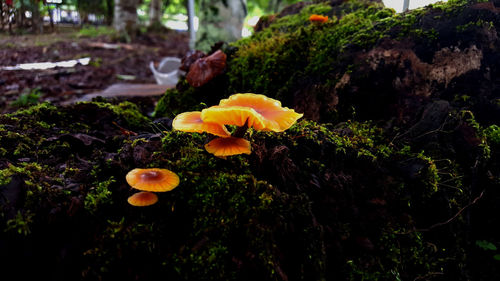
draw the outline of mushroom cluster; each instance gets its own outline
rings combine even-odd
[[[179,177],[173,172],[167,169],[154,168],[146,169],[139,169],[137,168],[130,171],[126,176],[127,183],[133,188],[140,190],[142,191],[134,194],[127,199],[128,203],[134,206],[147,206],[155,204],[158,200],[157,196],[154,192],[165,192],[173,190],[179,183]]]
[[[205,145],[205,149],[210,153],[219,157],[251,153],[251,146],[249,140],[242,139],[248,128],[259,130],[278,132],[283,132],[294,124],[303,114],[297,113],[292,109],[286,107],[282,107],[279,101],[269,98],[263,95],[250,93],[234,94],[227,99],[222,99],[218,105],[204,109],[200,112],[187,112],[177,115],[173,121],[172,125],[174,129],[187,132],[206,132],[218,137]],[[233,125],[238,127],[232,135],[227,129],[225,125]]]

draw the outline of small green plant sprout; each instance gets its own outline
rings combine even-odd
[[[131,187],[142,191],[137,193],[136,193],[128,198],[128,203],[134,206],[147,206],[155,204],[158,200],[157,195],[151,192],[164,192],[171,191],[179,185],[180,179],[175,173],[167,169],[153,168],[148,169],[132,169],[126,176],[126,181]]]
[[[39,88],[36,88],[32,89],[25,89],[21,95],[14,101],[10,103],[10,106],[15,107],[25,107],[31,105],[37,104],[42,94]]]
[[[188,112],[180,114],[173,120],[173,128],[177,130],[189,132],[207,132],[220,137],[213,140],[205,145],[205,149],[210,153],[220,157],[242,154],[251,154],[251,146],[249,142],[243,138],[248,128],[253,128],[259,130],[278,132],[283,132],[292,126],[303,114],[297,113],[292,109],[286,107],[282,107],[280,102],[262,95],[250,93],[242,93],[233,95],[226,99],[221,100],[219,105],[213,106],[198,112]],[[232,125],[238,127],[232,135],[227,131],[226,125]]]
[[[6,226],[7,227],[3,230],[6,232],[10,231],[14,231],[21,235],[26,236],[30,234],[31,233],[30,226],[32,224],[33,220],[34,214],[29,211],[25,212],[18,211],[18,212],[14,218],[7,221]]]
[[[476,243],[477,246],[484,250],[489,251],[497,251],[497,247],[492,243],[488,241],[484,240],[477,240]],[[492,257],[496,260],[499,260],[500,262],[500,254],[496,254]]]

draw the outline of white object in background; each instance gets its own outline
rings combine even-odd
[[[174,57],[167,57],[162,59],[157,69],[156,70],[154,66],[154,62],[150,62],[150,68],[153,73],[156,80],[157,84],[164,85],[175,85],[177,82],[180,76],[184,74],[184,72],[179,70],[181,63],[181,59]]]
[[[196,37],[195,24],[195,9],[194,4],[195,6],[194,0],[188,0],[187,4],[188,12],[188,20],[189,38],[190,38],[189,42],[189,46],[190,50],[194,50],[195,46]]]
[[[89,57],[85,58],[74,60],[63,61],[57,62],[48,62],[30,63],[18,64],[15,66],[10,66],[0,67],[0,70],[44,70],[57,67],[73,67],[77,65],[78,64],[84,65],[88,65],[90,61]]]
[[[407,6],[409,11],[410,10],[422,7],[438,2],[446,2],[449,0],[402,0],[382,0],[385,6],[389,8],[393,8],[398,13],[400,13],[406,11],[402,8]]]
[[[406,12],[409,8],[409,0],[404,0],[403,7],[403,12]]]

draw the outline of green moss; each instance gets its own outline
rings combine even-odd
[[[111,195],[112,195],[112,190],[111,192],[110,187],[117,181],[112,177],[108,180],[99,182],[95,182],[93,187],[91,187],[89,191],[85,197],[84,204],[87,211],[92,214],[95,214],[99,208],[103,205],[110,205],[113,203]]]
[[[285,104],[291,104],[296,97],[297,91],[321,102],[330,97],[340,79],[344,74],[353,71],[348,67],[360,62],[353,62],[353,57],[359,57],[359,53],[369,49],[386,40],[404,40],[409,37],[413,38],[418,44],[429,45],[435,44],[440,35],[435,27],[420,27],[422,21],[432,7],[397,14],[392,10],[373,2],[352,0],[332,7],[325,3],[307,6],[300,13],[276,19],[267,28],[233,44],[238,49],[228,62],[229,92],[257,92],[280,100]],[[336,112],[323,111],[321,121],[334,122],[343,121],[354,116],[350,110],[343,108]],[[318,12],[328,14],[332,19],[321,25],[309,23],[308,17],[315,8],[324,9]],[[440,9],[459,11],[467,5],[466,1],[451,1],[445,4],[439,4]]]
[[[166,162],[174,171],[178,172],[180,177],[184,176],[184,172],[190,175],[193,173],[208,172],[212,171],[225,172],[239,174],[244,174],[249,173],[249,158],[245,155],[241,155],[230,157],[226,159],[216,158],[205,150],[204,145],[210,138],[210,134],[187,133],[176,131],[165,132],[165,135],[162,139],[162,143],[163,151],[155,156]],[[188,177],[186,180],[190,180]]]
[[[154,112],[153,116],[158,118],[159,117],[168,117],[172,118],[180,113],[188,111],[196,111],[199,107],[196,106],[201,102],[196,100],[194,88],[188,88],[190,89],[184,92],[180,92],[176,89],[169,89],[159,100]],[[180,83],[185,83],[185,86],[190,87],[184,79],[184,82],[181,81]]]
[[[472,21],[466,24],[456,26],[456,30],[459,32],[463,32],[477,27],[482,27],[484,26],[491,30],[492,29],[494,28],[494,22],[490,21],[485,21],[481,19],[476,20],[478,21]]]
[[[33,222],[34,218],[33,220],[34,215],[29,210],[25,212],[18,211],[15,217],[11,219],[10,219],[6,222],[6,226],[4,230],[4,232],[14,232],[20,235],[27,236],[31,233],[30,227]]]
[[[38,116],[42,115],[43,116],[47,114],[51,114],[52,112],[57,111],[57,107],[48,102],[45,102],[40,104],[24,109],[17,110],[17,111],[11,114],[6,115],[8,116],[12,116],[14,117],[20,115],[31,115]]]
[[[106,35],[107,36],[112,36],[116,35],[116,31],[113,29],[109,27],[105,26],[100,26],[96,27],[92,26],[84,26],[83,28],[78,31],[77,37],[85,37],[94,38],[100,36]]]
[[[321,102],[330,97],[343,74],[353,71],[352,67],[360,62],[354,62],[352,53],[372,48],[385,39],[400,40],[410,37],[425,45],[433,45],[439,36],[437,28],[417,28],[429,9],[439,9],[460,10],[468,4],[463,1],[452,1],[432,8],[418,9],[405,13],[396,14],[394,10],[385,8],[378,3],[360,0],[351,0],[338,5],[330,6],[328,2],[306,5],[299,13],[274,19],[268,27],[250,37],[237,41],[228,48],[227,76],[228,86],[221,82],[219,88],[207,91],[190,87],[184,79],[180,81],[177,88],[168,91],[159,102],[155,112],[155,117],[166,116],[172,118],[179,113],[187,111],[198,110],[203,107],[203,103],[210,105],[229,94],[241,92],[254,92],[278,99],[287,105],[293,102],[298,88],[307,91],[306,95]],[[344,121],[355,116],[352,109],[340,108],[336,111],[323,111],[320,120],[330,122]],[[330,20],[323,24],[311,24],[308,17],[312,14],[322,14],[330,16]],[[213,97],[212,103],[209,102],[207,97]]]
[[[438,9],[442,11],[448,16],[455,15],[461,12],[464,8],[464,7],[472,2],[486,2],[487,0],[486,1],[480,0],[475,0],[471,1],[467,0],[450,0],[446,2],[439,2],[428,5],[434,9]]]
[[[118,104],[119,105],[114,105],[109,103],[101,102],[93,102],[88,104],[96,105],[101,108],[109,109],[116,115],[120,118],[125,121],[127,125],[136,128],[140,128],[145,126],[150,123],[149,119],[141,113],[137,105],[130,102],[126,101]]]
[[[500,127],[496,125],[492,125],[488,127],[487,127],[484,132],[487,139],[489,143],[494,144],[492,145],[500,146]]]
[[[267,28],[261,32],[255,34],[249,39],[244,39],[239,41],[235,43],[235,46],[243,46],[252,41],[257,40],[259,41],[273,37],[280,34],[289,33],[306,26],[314,26],[309,22],[309,17],[314,14],[325,15],[331,14],[332,7],[325,3],[320,3],[318,4],[308,5],[304,8],[297,14],[284,16],[285,17],[278,18]]]
[[[42,167],[39,165],[35,163],[22,163],[20,166],[10,165],[7,168],[0,170],[0,186],[6,185],[6,184],[10,183],[12,176],[16,175],[23,176],[28,177],[26,178],[31,178],[31,173],[34,171],[41,171]]]
[[[462,169],[456,163],[448,167],[421,151],[407,146],[390,144],[386,132],[371,122],[348,121],[334,126],[302,120],[283,133],[250,131],[248,135],[253,145],[253,154],[220,159],[206,152],[203,145],[211,139],[208,134],[186,133],[175,131],[164,132],[161,148],[147,165],[171,169],[182,179],[179,186],[170,192],[158,194],[160,202],[148,208],[135,208],[125,203],[131,192],[124,179],[129,163],[125,161],[118,166],[96,156],[91,170],[85,170],[68,161],[63,171],[44,166],[27,170],[28,165],[20,165],[2,170],[2,180],[6,183],[16,171],[23,175],[29,191],[24,208],[34,214],[33,223],[24,228],[25,215],[10,223],[12,231],[40,233],[39,222],[53,207],[45,207],[41,202],[56,202],[66,213],[77,194],[51,187],[65,184],[67,178],[86,176],[79,186],[82,203],[80,224],[93,233],[82,251],[82,279],[91,280],[117,278],[124,264],[140,279],[160,275],[172,280],[239,280],[247,278],[278,281],[286,275],[301,280],[320,280],[339,275],[342,280],[376,280],[398,278],[411,280],[428,272],[438,272],[449,265],[439,257],[460,258],[455,252],[418,232],[409,232],[422,221],[420,214],[444,188],[440,184],[453,183],[443,172],[449,172],[451,178]],[[466,192],[446,193],[448,205],[443,206],[443,213],[453,213],[466,202]],[[375,250],[357,250],[353,256],[338,253],[349,253],[359,237],[369,238]],[[409,179],[401,175],[400,167],[413,161],[423,167]],[[123,147],[146,145],[143,138],[123,142]],[[122,149],[117,159],[126,159],[127,149]],[[448,250],[436,253],[432,244]]]
[[[341,5],[340,10],[346,12],[337,20],[335,18],[322,25],[311,25],[307,17],[314,13],[329,13],[331,7],[325,4],[319,4],[305,7],[299,14],[288,16],[278,19],[263,31],[255,34],[251,37],[235,43],[238,48],[236,55],[228,64],[230,84],[232,92],[258,92],[275,98],[278,93],[293,91],[289,88],[284,88],[285,85],[294,85],[294,81],[301,80],[303,75],[295,69],[305,69],[304,73],[321,77],[335,70],[335,66],[340,62],[339,58],[346,48],[351,46],[366,47],[372,45],[385,36],[384,31],[397,24],[397,20],[387,21],[384,26],[375,22],[394,16],[394,11],[390,9],[384,9],[381,5],[360,1],[349,1]]]
[[[473,185],[483,185],[489,190],[496,190],[498,166],[497,162],[500,131],[495,124],[484,129],[469,112],[453,113],[438,139],[451,147],[428,148],[399,138],[385,128],[387,124],[349,120],[333,125],[303,120],[282,133],[249,130],[248,137],[252,144],[252,154],[221,158],[214,157],[203,148],[211,139],[211,135],[173,131],[162,132],[161,148],[154,152],[146,166],[167,168],[177,173],[182,181],[172,192],[158,194],[160,202],[148,208],[134,208],[125,202],[132,192],[125,180],[125,175],[135,162],[134,148],[149,147],[158,140],[114,138],[104,149],[88,147],[91,152],[74,155],[70,143],[59,135],[115,128],[112,122],[119,119],[126,126],[147,127],[150,121],[129,104],[85,103],[66,110],[43,104],[1,118],[0,133],[1,148],[21,143],[15,157],[0,151],[13,164],[19,157],[48,158],[53,152],[58,165],[17,164],[0,170],[0,185],[9,183],[13,175],[20,175],[26,185],[26,201],[19,204],[20,214],[1,227],[11,232],[32,233],[32,237],[49,237],[45,231],[65,229],[69,211],[78,212],[78,225],[89,234],[76,255],[82,267],[77,276],[83,280],[153,279],[159,276],[171,280],[416,280],[430,273],[459,275],[463,273],[468,241],[457,237],[469,237],[468,223],[460,215],[445,225],[429,230],[424,228],[451,218],[474,200]],[[311,95],[325,94],[335,86],[338,73],[356,73],[356,62],[340,63],[353,50],[357,52],[375,45],[383,38],[399,39],[410,34],[432,41],[437,35],[433,29],[414,29],[413,25],[422,19],[422,10],[395,16],[394,11],[360,1],[348,1],[338,10],[321,4],[290,17],[291,23],[277,21],[274,30],[237,43],[239,48],[228,67],[231,87],[291,98],[299,78],[314,80],[319,85]],[[190,88],[183,79],[179,84],[181,90],[170,90],[158,105],[156,116],[171,116],[204,106],[206,90]],[[479,140],[480,145],[470,145],[474,161],[462,160],[452,139],[459,125],[473,127],[471,138]],[[310,25],[307,19],[312,12],[330,14],[332,20],[322,25]],[[59,209],[60,228],[46,217]],[[78,192],[63,189],[73,182],[78,183]],[[104,118],[92,119],[94,111],[102,114]],[[212,92],[217,98],[227,92]]]
[[[134,140],[131,144],[131,146],[132,148],[138,145],[139,145],[149,142],[144,138],[138,138]]]

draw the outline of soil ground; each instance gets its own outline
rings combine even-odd
[[[188,38],[186,34],[173,31],[142,34],[129,43],[120,43],[113,40],[112,36],[104,35],[93,37],[79,36],[78,28],[70,27],[59,27],[57,33],[38,35],[14,35],[0,34],[0,112],[7,112],[17,109],[12,103],[16,101],[23,103],[34,101],[50,101],[56,104],[73,100],[87,94],[102,90],[115,83],[155,83],[154,77],[149,68],[149,63],[153,60],[156,64],[165,56],[181,57],[188,51]],[[1,70],[2,67],[25,63],[44,62],[55,62],[76,59],[90,57],[91,61],[89,65],[79,65],[69,68],[57,68],[45,70]],[[105,48],[103,43],[109,43],[114,48]],[[39,93],[39,99],[35,94],[28,98],[30,93]]]

